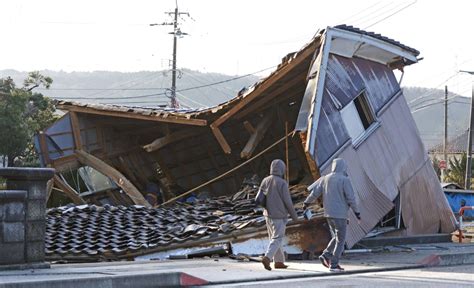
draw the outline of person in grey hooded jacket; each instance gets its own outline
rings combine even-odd
[[[360,219],[360,214],[352,185],[347,173],[347,165],[343,159],[338,158],[333,160],[332,165],[332,172],[327,175],[321,177],[306,189],[311,192],[304,202],[303,208],[306,209],[309,203],[313,202],[322,195],[323,199],[324,213],[328,223],[332,237],[327,247],[319,257],[320,260],[325,267],[330,268],[330,271],[337,272],[345,270],[339,266],[339,259],[341,256],[344,248],[349,207],[353,210],[359,221]]]
[[[274,258],[274,267],[277,269],[284,269],[288,267],[284,263],[284,254],[282,248],[282,244],[288,218],[288,213],[295,222],[298,218],[292,202],[288,186],[288,182],[284,179],[286,168],[285,164],[280,158],[272,161],[270,169],[270,175],[262,180],[258,193],[264,193],[266,196],[266,203],[264,213],[270,242],[264,257],[262,259],[262,263],[267,270],[271,270],[270,261]]]

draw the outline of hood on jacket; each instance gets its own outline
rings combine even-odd
[[[332,161],[332,172],[337,173],[341,173],[345,175],[347,175],[347,165],[344,159],[340,158],[337,158]]]
[[[278,176],[282,178],[284,178],[286,167],[285,163],[281,160],[280,159],[276,159],[272,161],[270,168],[270,174],[273,175]]]

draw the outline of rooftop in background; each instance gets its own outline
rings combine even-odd
[[[465,132],[448,141],[447,146],[447,153],[450,154],[458,154],[465,153],[467,150],[468,136],[468,131],[466,130]],[[429,153],[443,153],[444,151],[444,145],[445,144],[441,143],[435,146],[429,150]],[[474,148],[474,143],[473,146]]]

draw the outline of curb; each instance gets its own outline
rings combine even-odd
[[[449,266],[469,264],[474,264],[474,253],[457,253],[453,254],[433,254],[426,257],[417,263],[426,267],[441,266]]]
[[[427,267],[426,265],[414,264],[409,265],[384,268],[362,269],[357,270],[340,272],[336,273],[326,272],[319,272],[304,274],[289,275],[281,276],[275,276],[254,278],[250,278],[237,280],[215,281],[209,281],[206,285],[224,285],[241,283],[254,282],[272,281],[293,279],[310,278],[315,278],[335,276],[340,276],[358,274],[378,272],[393,271],[406,270],[423,268]]]
[[[384,268],[372,268],[347,271],[337,273],[323,272],[317,272],[305,274],[280,276],[272,276],[268,277],[252,278],[237,280],[215,281],[209,281],[207,285],[222,285],[253,282],[273,281],[289,279],[312,278],[335,276],[339,276],[359,274],[379,272],[385,272],[425,268],[439,266],[452,266],[470,264],[474,264],[474,253],[457,253],[455,254],[432,254],[422,259],[416,264],[409,264],[401,266],[397,266]]]
[[[144,274],[126,275],[115,275],[91,277],[71,279],[59,279],[39,281],[29,281],[6,283],[0,283],[0,288],[18,288],[22,287],[47,288],[64,288],[62,287],[75,288],[91,287],[112,288],[141,287],[176,287],[199,286],[208,284],[208,281],[199,278],[182,272],[172,272],[170,273]]]

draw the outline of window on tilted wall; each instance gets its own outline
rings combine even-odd
[[[365,93],[362,92],[352,101],[344,107],[341,111],[341,115],[346,128],[349,135],[353,140],[356,139],[364,133],[375,121],[375,117],[370,106]]]

